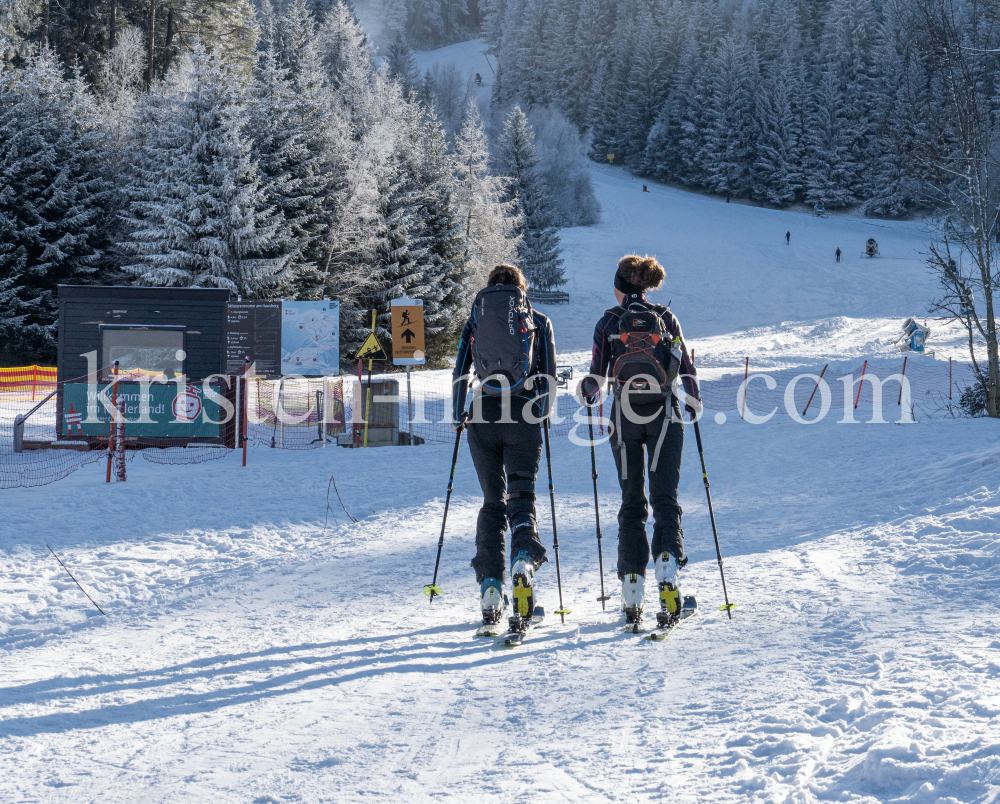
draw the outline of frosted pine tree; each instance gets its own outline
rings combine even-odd
[[[581,0],[577,22],[571,42],[564,43],[563,53],[566,66],[565,96],[560,102],[570,119],[582,129],[590,118],[590,108],[599,98],[594,91],[600,64],[610,56],[611,39],[607,34],[614,21],[613,7],[608,0]]]
[[[747,53],[745,46],[732,33],[720,43],[718,52],[710,64],[711,75],[710,79],[711,95],[707,105],[707,123],[704,155],[702,161],[708,167],[708,185],[718,194],[748,197],[752,190],[750,170],[754,160],[753,113],[753,87],[758,77],[756,59]]]
[[[851,154],[851,133],[848,122],[842,113],[843,101],[837,76],[834,70],[828,69],[823,72],[818,86],[812,96],[807,122],[806,147],[806,201],[810,203],[821,203],[830,208],[846,207],[855,202],[850,186],[857,169]]]
[[[660,179],[677,180],[687,184],[701,184],[705,179],[700,160],[704,153],[706,81],[706,57],[694,23],[690,20],[685,28],[674,85],[661,108],[648,137],[643,163],[643,171]]]
[[[370,60],[369,50],[366,38],[350,6],[343,0],[335,0],[316,29],[316,46],[326,68],[329,81],[333,88],[338,88],[348,79],[347,72],[365,65],[366,69]]]
[[[630,166],[638,166],[642,163],[649,133],[655,123],[657,114],[664,100],[667,88],[661,55],[664,51],[660,37],[660,31],[654,23],[651,13],[640,13],[640,17],[631,29],[635,54],[628,77],[624,121],[624,138]]]
[[[442,6],[442,0],[408,0],[408,14],[406,28],[408,41],[419,47],[429,48],[441,44],[445,38],[445,23]]]
[[[378,187],[377,217],[375,223],[374,261],[381,280],[381,288],[372,297],[371,306],[379,311],[378,323],[383,331],[390,331],[390,300],[401,298],[422,298],[427,289],[425,271],[427,238],[423,224],[421,188],[419,183],[420,133],[421,110],[415,101],[404,101],[401,97],[394,113],[393,149],[388,168],[381,177]],[[398,93],[401,88],[398,84],[391,87]]]
[[[173,286],[224,287],[251,298],[275,297],[290,278],[288,265],[294,254],[281,249],[285,241],[283,216],[270,205],[245,130],[246,113],[238,81],[219,55],[207,53],[197,41],[190,55],[182,59],[150,96],[144,113],[149,136],[140,153],[138,176],[131,190],[132,199],[126,219],[131,232],[121,246],[133,259],[124,268],[142,283]]]
[[[428,357],[439,359],[453,352],[467,313],[468,299],[464,282],[468,268],[465,253],[464,223],[455,199],[453,161],[442,126],[430,108],[425,115],[422,128],[419,171],[422,208],[420,220],[425,242],[423,295]]]
[[[757,135],[757,159],[753,166],[754,181],[753,194],[776,206],[783,206],[792,202],[802,186],[801,164],[801,117],[796,111],[793,93],[801,88],[801,82],[795,81],[798,72],[787,56],[777,63],[770,74],[761,81],[755,94],[754,112]]]
[[[132,156],[144,132],[140,125],[140,113],[141,91],[146,70],[145,51],[142,33],[137,27],[127,27],[118,34],[117,44],[105,55],[100,71],[95,118],[100,139],[102,169],[109,186],[104,212],[111,243],[122,239],[122,214],[127,208],[129,200],[129,188],[135,174]],[[112,250],[108,262],[117,266],[121,255]],[[116,283],[123,281],[124,277],[115,276],[105,278]]]
[[[520,229],[522,239],[519,248],[519,264],[532,286],[548,290],[564,282],[563,261],[559,255],[560,249],[558,231],[554,225],[546,188],[540,178],[532,131],[521,108],[516,105],[507,118],[497,146],[497,170],[509,179],[509,197],[516,202],[522,214]]]
[[[252,142],[252,155],[257,164],[265,205],[280,215],[281,222],[267,248],[253,255],[262,258],[287,257],[287,273],[296,293],[317,296],[320,285],[312,258],[327,229],[324,211],[325,194],[329,183],[324,137],[326,107],[322,95],[318,97],[303,91],[291,77],[288,69],[279,66],[277,52],[269,49],[260,55],[249,92],[246,131]]]
[[[397,35],[387,52],[386,59],[389,75],[401,81],[405,92],[417,84],[417,72],[412,51],[401,34]]]
[[[847,136],[848,159],[844,181],[854,196],[865,196],[872,189],[870,184],[871,174],[863,169],[868,154],[875,121],[873,113],[875,102],[872,91],[873,56],[881,50],[873,7],[870,0],[835,0],[825,13],[821,51],[825,67],[837,76],[840,97],[838,113]]]
[[[504,182],[490,172],[487,140],[477,105],[471,100],[467,110],[465,120],[455,139],[455,192],[456,202],[465,231],[465,245],[467,262],[466,287],[473,294],[485,284],[489,272],[496,264],[516,262],[521,238],[518,232],[521,217],[516,202],[506,200]]]
[[[67,81],[52,51],[46,48],[29,58],[23,68],[0,73],[0,331],[9,351],[26,361],[49,361],[55,358],[55,328],[58,309],[57,285],[87,283],[95,280],[99,263],[106,185],[101,176],[91,98],[80,81]]]

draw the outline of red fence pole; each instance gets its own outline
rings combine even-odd
[[[741,413],[741,419],[743,419],[745,414],[746,400],[747,390],[748,372],[749,358],[747,355],[746,359],[745,370],[745,378],[743,387],[744,391],[744,395]]]
[[[901,397],[903,384],[903,380],[905,380],[905,373],[908,356],[904,356],[904,362],[902,370],[902,378],[900,383],[900,387],[899,398],[897,404],[898,406],[901,405]]]
[[[810,396],[808,400],[802,415],[805,416],[813,398],[815,394],[819,387],[819,384],[822,380],[828,365],[827,363],[823,368],[820,376],[813,391]]]
[[[861,377],[859,384],[858,392],[854,406],[854,409],[857,409],[860,397],[861,388],[863,384],[863,379],[865,375],[867,364],[867,360],[865,360]]]
[[[37,364],[32,367],[33,369],[32,394],[32,401],[35,401],[36,396],[37,374],[38,367]]]
[[[112,463],[114,448],[114,431],[117,408],[117,382],[119,362],[116,360],[114,364],[114,378],[112,382],[112,410],[109,410],[109,425],[107,455],[107,460],[106,483],[111,483]]]

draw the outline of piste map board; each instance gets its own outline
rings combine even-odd
[[[228,309],[225,348],[225,372],[243,372],[245,356],[250,356],[256,375],[264,377],[278,377],[281,373],[281,346],[282,302],[229,302]]]
[[[339,374],[340,355],[339,350],[340,331],[339,314],[339,301],[282,301],[281,354],[281,374],[288,375],[322,376]]]

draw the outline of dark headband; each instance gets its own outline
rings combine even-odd
[[[641,294],[645,289],[631,283],[623,277],[620,268],[615,276],[614,283],[614,287],[625,295],[632,295]]]

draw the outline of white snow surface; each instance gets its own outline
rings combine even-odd
[[[91,465],[48,487],[3,491],[0,527],[0,801],[21,802],[556,802],[995,802],[1000,800],[1000,462],[994,421],[933,417],[908,425],[837,424],[835,415],[808,427],[778,415],[765,425],[704,422],[702,430],[731,599],[739,605],[731,621],[717,607],[724,601],[693,434],[688,427],[680,492],[690,564],[682,574],[683,592],[697,594],[702,611],[661,645],[620,634],[615,573],[617,485],[609,447],[597,448],[608,611],[602,613],[588,450],[559,437],[552,445],[566,624],[553,615],[514,652],[473,637],[479,608],[471,560],[480,495],[466,445],[460,453],[439,578],[445,595],[429,605],[420,588],[431,580],[452,450],[447,444],[374,450],[252,451],[244,470],[237,455],[187,468],[131,461],[128,482],[105,486],[103,469]],[[604,217],[600,226],[563,231],[571,304],[549,307],[562,359],[583,362],[594,322],[609,303],[613,264],[624,252],[656,253],[668,268],[667,286],[654,298],[671,302],[706,370],[750,358],[756,367],[807,367],[858,357],[896,358],[887,344],[906,315],[922,315],[935,290],[919,254],[928,241],[922,225],[764,210],[649,184],[649,194],[621,169],[593,168]],[[539,601],[550,613],[559,607],[553,559],[536,574]],[[543,541],[553,543],[543,464],[537,505]],[[961,340],[932,323],[931,347],[960,357]],[[51,556],[53,547],[108,615],[101,616]],[[863,258],[863,242],[874,233],[884,257]],[[329,485],[331,474],[357,524],[349,520]]]

